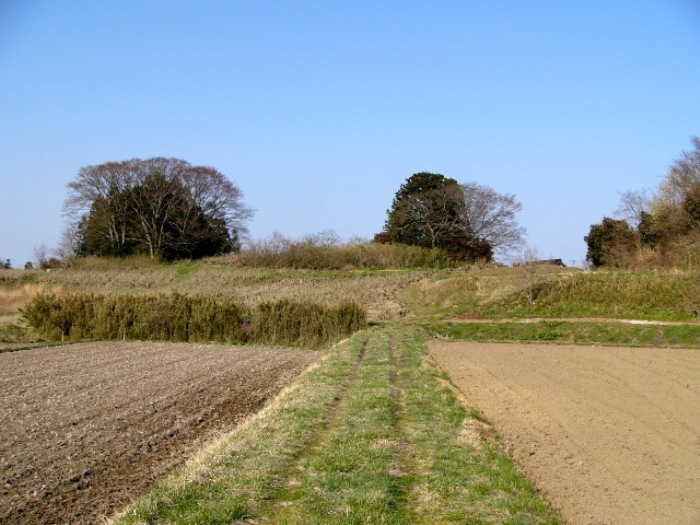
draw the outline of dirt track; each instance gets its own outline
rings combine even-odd
[[[137,495],[149,484],[186,459],[202,442],[231,427],[259,407],[320,355],[312,351],[207,345],[184,345],[161,343],[94,343],[46,349],[36,349],[0,354],[0,524],[97,523]]]
[[[496,425],[516,460],[571,525],[593,524],[636,525],[654,524],[700,525],[700,350],[641,349],[535,345],[452,343],[431,343],[431,354],[465,395],[467,403],[476,407]]]

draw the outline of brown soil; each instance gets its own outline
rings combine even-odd
[[[467,403],[479,409],[498,429],[514,458],[563,517],[572,525],[587,524],[642,525],[652,524],[699,525],[700,518],[700,350],[581,347],[545,345],[481,344],[462,343],[431,343],[431,353],[465,396]]]
[[[98,523],[138,495],[152,482],[183,462],[204,442],[230,429],[244,417],[258,410],[266,401],[318,357],[318,353],[304,350],[158,343],[114,343],[82,344],[0,353],[0,522],[9,524]]]

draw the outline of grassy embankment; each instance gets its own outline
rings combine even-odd
[[[617,344],[639,346],[677,346],[700,347],[700,272],[583,272],[576,269],[534,268],[500,268],[438,274],[406,289],[407,308],[416,315],[414,320],[440,337],[485,341],[551,341],[582,344]]]

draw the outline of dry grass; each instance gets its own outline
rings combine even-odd
[[[104,261],[97,265],[92,261],[83,265],[58,269],[49,272],[30,272],[18,270],[7,271],[0,283],[0,312],[15,312],[26,304],[38,293],[53,293],[59,295],[75,293],[125,294],[134,295],[176,292],[189,295],[226,295],[237,303],[254,308],[262,303],[286,300],[298,303],[313,303],[332,307],[343,301],[352,301],[366,309],[370,321],[398,320],[408,314],[400,293],[407,286],[431,273],[427,271],[355,270],[344,271],[240,268],[206,262],[137,266],[116,261]]]
[[[539,265],[527,267],[494,267],[448,270],[428,274],[418,282],[413,283],[404,290],[402,297],[408,309],[416,315],[427,318],[434,318],[467,313],[478,317],[483,306],[495,303],[518,294],[527,294],[532,287],[542,283],[563,282],[577,274],[581,270]]]
[[[24,285],[20,287],[17,287],[0,289],[0,313],[10,313],[15,312],[27,304],[36,293],[32,288],[39,288],[35,285]]]
[[[62,285],[53,285],[46,283],[32,283],[12,282],[0,287],[0,314],[13,313],[17,312],[33,299],[37,294],[50,292],[61,293]]]
[[[443,250],[436,248],[425,248],[401,244],[355,243],[329,245],[322,243],[320,238],[309,237],[299,240],[294,240],[279,236],[252,243],[240,253],[212,259],[218,264],[224,263],[239,267],[314,269],[338,269],[363,268],[380,269],[403,268],[428,268],[435,269],[457,267],[460,263],[449,258]]]

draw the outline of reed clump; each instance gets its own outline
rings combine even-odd
[[[316,348],[326,346],[365,327],[367,323],[365,310],[353,303],[344,303],[334,307],[283,300],[261,304],[254,308],[236,303],[234,299],[225,296],[190,295],[173,292],[169,294],[144,295],[70,294],[37,294],[23,310],[23,317],[49,340],[112,340],[116,339],[197,342],[226,342],[238,344],[263,344],[301,346]]]

